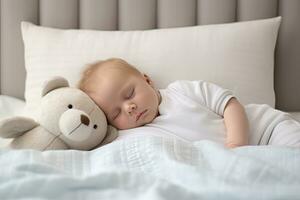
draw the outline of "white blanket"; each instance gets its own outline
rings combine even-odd
[[[118,141],[95,150],[87,152],[70,150],[41,152],[30,150],[0,150],[0,195],[1,199],[94,199],[123,199],[147,199],[151,200],[160,199],[264,199],[296,199],[300,197],[300,149],[283,148],[267,146],[242,147],[231,150],[226,149],[219,144],[208,141],[203,141],[192,143],[184,142],[180,140],[157,137],[137,137]]]

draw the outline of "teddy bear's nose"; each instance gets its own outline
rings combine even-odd
[[[81,123],[82,123],[87,126],[89,125],[90,121],[88,117],[82,114],[81,115]]]

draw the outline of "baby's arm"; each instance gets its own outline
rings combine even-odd
[[[239,102],[236,98],[231,98],[228,102],[225,108],[224,113],[224,118],[226,130],[226,147],[232,148],[240,146],[247,145],[248,143],[248,138],[249,126],[247,117],[244,108]]]

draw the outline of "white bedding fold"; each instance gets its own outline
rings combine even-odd
[[[266,146],[245,147],[229,150],[216,143],[208,141],[203,141],[192,143],[184,142],[180,140],[155,137],[138,137],[117,141],[98,149],[89,152],[70,150],[41,152],[30,150],[0,150],[0,157],[0,195],[2,199],[17,199],[21,198],[38,199],[137,199],[214,199],[256,199],[294,199],[300,197],[300,176],[299,172],[300,166],[300,149],[283,148]]]

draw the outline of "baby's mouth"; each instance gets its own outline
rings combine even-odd
[[[147,112],[147,109],[137,115],[136,117],[136,121],[138,121],[143,114]]]

